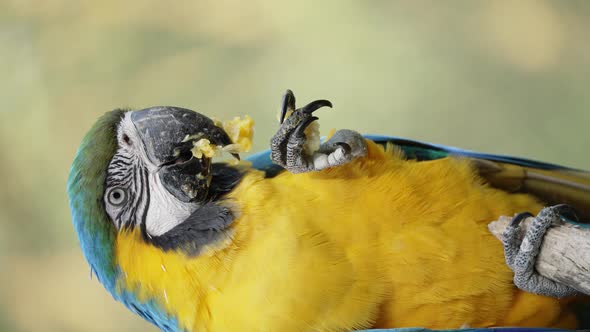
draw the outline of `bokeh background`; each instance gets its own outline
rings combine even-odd
[[[513,154],[590,170],[590,1],[393,1],[301,0],[284,2],[272,0],[138,1],[0,0],[0,331],[156,331],[113,301],[96,280],[89,279],[90,271],[79,250],[71,224],[65,188],[69,166],[82,136],[100,114],[117,107],[141,108],[156,105],[178,105],[223,119],[249,113],[256,121],[255,150],[264,149],[277,126],[275,115],[284,89],[293,88],[301,104],[321,97],[332,100],[336,108],[319,112],[324,133],[331,128],[350,128],[364,132],[396,135],[488,152]]]

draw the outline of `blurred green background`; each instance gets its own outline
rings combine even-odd
[[[283,90],[293,88],[300,104],[319,98],[331,99],[336,108],[319,112],[324,133],[331,128],[349,128],[364,132],[396,135],[488,152],[513,154],[590,170],[590,92],[590,2],[580,1],[388,1],[304,0],[281,2],[272,0],[164,1],[138,1],[0,0],[0,331],[152,331],[156,330],[113,301],[96,280],[89,279],[89,269],[79,250],[71,222],[64,188],[69,166],[82,136],[100,114],[117,107],[142,108],[155,105],[179,105],[222,119],[249,113],[256,121],[255,150],[264,149],[276,128],[276,115]]]

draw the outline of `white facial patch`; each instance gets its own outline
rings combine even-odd
[[[167,232],[188,218],[197,207],[195,203],[186,203],[179,200],[166,190],[162,184],[160,178],[157,173],[149,173],[150,193],[150,202],[146,220],[146,229],[149,235],[158,236]]]

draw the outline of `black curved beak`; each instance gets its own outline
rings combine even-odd
[[[184,202],[200,201],[206,198],[211,179],[211,159],[204,157],[199,159],[193,157],[191,151],[194,142],[203,138],[207,139],[213,144],[221,146],[232,144],[231,140],[225,131],[221,128],[216,126],[212,120],[203,115],[188,109],[173,107],[153,107],[131,112],[131,119],[138,131],[148,157],[153,164],[159,167],[158,174],[164,187],[172,194],[180,200]]]
[[[222,128],[216,126],[212,120],[205,116],[191,110],[177,107],[154,107],[132,112],[131,119],[138,131],[144,144],[150,160],[156,165],[161,165],[171,163],[179,157],[178,153],[184,148],[189,147],[189,149],[193,147],[192,142],[204,138],[208,139],[212,144],[223,146],[231,144],[231,140]]]

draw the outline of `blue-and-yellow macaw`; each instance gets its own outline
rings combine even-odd
[[[321,99],[296,110],[294,95],[288,90],[282,105],[281,127],[271,141],[271,150],[252,157],[252,168],[212,162],[209,157],[196,158],[191,152],[195,138],[204,138],[221,147],[232,143],[225,131],[208,118],[191,110],[174,107],[155,107],[142,110],[117,110],[104,114],[85,136],[73,163],[67,185],[74,225],[83,251],[95,275],[116,300],[164,331],[346,331],[358,329],[422,326],[429,328],[490,327],[497,326],[576,327],[576,319],[563,297],[578,295],[575,290],[537,275],[533,264],[546,227],[562,215],[571,217],[573,205],[583,217],[590,215],[590,178],[587,173],[555,165],[516,158],[483,154],[392,137],[362,136],[351,130],[338,131],[316,150],[306,151],[306,127],[318,118],[311,113],[331,103]],[[520,250],[519,215],[507,230],[502,243],[489,234],[486,224],[502,215],[511,215],[525,211],[538,213],[535,224],[525,235],[529,250]]]

